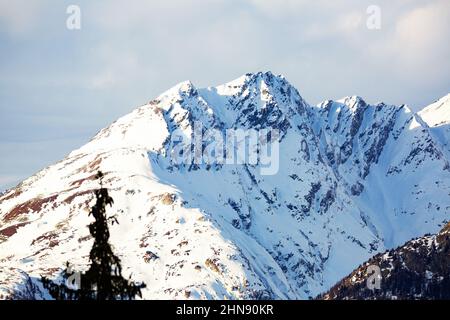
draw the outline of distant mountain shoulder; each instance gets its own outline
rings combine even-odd
[[[433,300],[450,299],[450,222],[436,235],[428,235],[409,241],[399,248],[376,255],[334,286],[326,293],[317,298],[326,300],[345,299],[428,299]],[[379,266],[381,273],[380,289],[368,289],[367,282],[374,274],[368,271],[369,266]]]

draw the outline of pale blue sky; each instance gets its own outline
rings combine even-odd
[[[245,73],[266,70],[285,75],[307,101],[314,104],[326,99],[333,99],[356,94],[371,102],[406,103],[417,109],[450,92],[450,47],[449,43],[450,17],[450,1],[446,0],[334,0],[247,0],[166,0],[162,1],[120,0],[71,1],[51,0],[0,0],[0,190],[13,185],[48,165],[61,159],[69,152],[85,143],[101,128],[179,82],[189,80],[199,87],[219,84],[234,79]],[[81,30],[71,31],[66,28],[66,7],[76,3],[81,9]],[[370,30],[366,27],[367,7],[374,4],[381,8],[381,30]]]

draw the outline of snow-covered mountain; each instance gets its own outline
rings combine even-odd
[[[0,296],[48,298],[39,281],[41,275],[56,279],[67,261],[80,271],[88,269],[88,256],[92,243],[87,226],[93,219],[88,214],[98,183],[95,178],[98,169],[105,173],[105,184],[115,202],[109,213],[118,213],[119,225],[111,226],[111,241],[122,262],[124,275],[147,284],[142,296],[147,299],[261,299],[308,299],[326,290],[374,254],[399,245],[414,237],[438,231],[450,217],[450,173],[448,139],[441,127],[450,122],[448,98],[440,105],[428,107],[418,116],[406,106],[370,105],[359,97],[348,97],[338,101],[326,101],[317,106],[310,106],[284,77],[267,72],[246,75],[222,86],[199,89],[189,82],[183,82],[102,130],[88,143],[59,162],[34,175],[0,197]],[[172,133],[180,132],[189,137],[195,132],[196,122],[206,128],[224,132],[229,129],[278,129],[279,164],[277,174],[262,174],[262,164],[175,164],[169,160]],[[446,117],[437,123],[436,117]]]

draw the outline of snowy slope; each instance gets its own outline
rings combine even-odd
[[[373,254],[398,245],[413,237],[438,230],[450,212],[450,173],[446,153],[427,125],[405,106],[369,105],[357,96],[337,101],[327,101],[318,106],[310,106],[284,78],[267,72],[245,75],[229,83],[213,88],[197,89],[191,82],[183,82],[99,132],[91,141],[62,160],[26,180],[0,197],[0,294],[6,297],[22,291],[38,299],[49,298],[39,285],[40,274],[56,278],[67,260],[81,271],[87,269],[89,251],[92,244],[87,227],[91,219],[87,214],[98,184],[93,178],[98,170],[105,172],[105,182],[115,202],[109,213],[118,213],[119,224],[111,227],[111,241],[124,266],[124,275],[148,284],[143,293],[146,299],[198,299],[245,298],[306,299],[326,290]],[[205,128],[213,128],[222,132],[230,128],[253,129],[274,128],[280,130],[280,161],[278,174],[262,175],[261,165],[193,164],[174,165],[169,159],[171,134],[178,131],[190,137],[199,121]]]

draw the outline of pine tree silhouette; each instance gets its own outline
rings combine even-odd
[[[110,235],[108,223],[118,223],[116,216],[106,217],[106,207],[113,205],[113,200],[109,195],[107,189],[103,187],[103,173],[99,171],[96,177],[100,182],[100,189],[95,191],[96,203],[91,209],[90,214],[94,217],[95,221],[89,225],[89,229],[90,233],[94,239],[94,243],[90,253],[90,258],[91,264],[89,270],[80,276],[80,288],[71,289],[65,284],[75,275],[68,263],[62,275],[63,280],[63,284],[56,284],[52,281],[44,277],[41,279],[44,286],[49,292],[52,297],[58,300],[104,300],[133,299],[137,296],[142,297],[141,290],[147,285],[134,283],[129,279],[125,279],[122,275],[122,269],[120,259],[113,252],[109,240]]]

